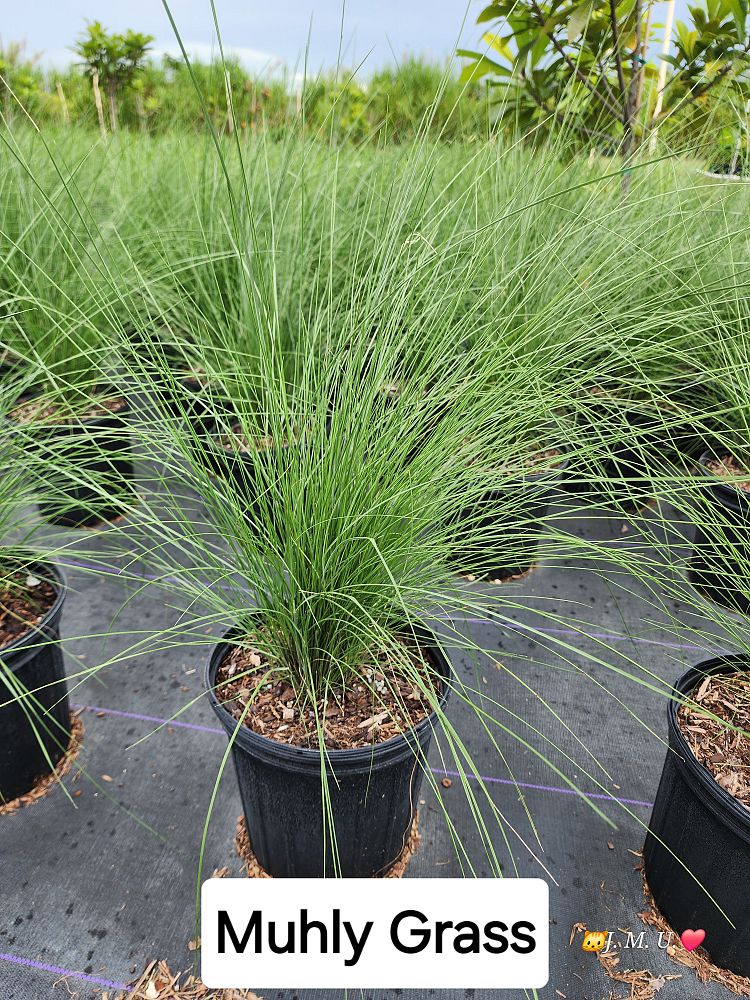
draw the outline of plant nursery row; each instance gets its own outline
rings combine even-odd
[[[662,985],[672,996],[750,996],[750,318],[746,186],[705,177],[678,157],[633,165],[625,192],[618,163],[499,141],[460,149],[421,139],[388,148],[337,147],[300,136],[235,144],[231,137],[116,136],[94,146],[84,133],[5,132],[0,153],[0,837],[41,854],[40,825],[53,807],[71,846],[94,820],[87,780],[117,797],[117,777],[101,771],[88,730],[117,676],[119,716],[152,721],[149,740],[134,731],[121,751],[144,753],[143,774],[161,768],[165,733],[221,731],[200,753],[210,777],[179,765],[171,781],[189,807],[197,863],[179,876],[192,894],[213,868],[211,829],[242,811],[241,836],[249,871],[272,877],[410,877],[427,858],[450,856],[457,876],[510,877],[518,833],[488,772],[517,805],[524,776],[573,798],[592,837],[608,837],[603,809],[633,813],[599,759],[635,723],[626,772],[636,782],[645,739],[662,779],[632,843],[658,918],[679,943]],[[137,997],[210,996],[195,980],[181,993],[156,959],[179,967],[184,951],[156,954],[111,924],[134,967],[105,973],[80,953],[78,987]],[[679,668],[616,641],[657,620],[661,635],[689,652]],[[25,948],[22,926],[0,942],[0,972],[66,965]],[[568,929],[551,924],[552,987],[576,997]],[[190,664],[200,682],[173,677],[168,712],[156,690],[166,663]],[[497,638],[519,625],[546,653],[509,653]],[[529,797],[523,848],[549,874]],[[597,726],[566,702],[576,678],[585,678]],[[589,585],[615,601],[607,634],[583,591]],[[107,834],[98,825],[89,851],[107,855]],[[148,890],[170,897],[167,876]],[[132,817],[120,801],[114,828]],[[82,934],[97,926],[78,910]],[[150,843],[152,817],[139,834]]]

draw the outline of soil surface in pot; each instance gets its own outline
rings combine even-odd
[[[679,726],[697,760],[708,770],[720,786],[750,810],[750,738],[736,729],[750,733],[750,677],[745,673],[711,675],[705,678],[691,697],[700,708],[688,705],[681,706],[678,712]],[[700,712],[701,708],[734,727],[730,729]]]
[[[516,474],[520,471],[527,472],[542,472],[546,470],[553,470],[561,464],[564,458],[560,450],[555,448],[550,448],[532,452],[511,462],[498,465],[494,464],[486,466],[484,471],[505,474],[509,476]],[[480,459],[471,460],[470,465],[480,465]]]
[[[0,592],[0,650],[41,622],[53,605],[57,596],[55,588],[48,582],[25,572],[16,572],[6,580]]]
[[[220,434],[217,439],[223,450],[229,453],[248,453],[254,451],[258,452],[267,450],[274,446],[274,438],[269,435],[249,438],[243,431],[239,424],[233,424],[230,433]],[[285,439],[282,444],[284,448],[288,447],[289,442]]]
[[[521,463],[524,468],[535,470],[541,467],[544,468],[548,467],[555,468],[559,465],[563,457],[560,451],[555,448],[551,448],[532,453],[525,458]]]
[[[14,407],[9,414],[9,418],[20,424],[28,424],[42,421],[63,424],[70,423],[71,412],[44,398],[40,397],[23,401]],[[127,401],[121,397],[113,398],[91,398],[89,407],[82,412],[75,411],[74,417],[76,421],[95,418],[119,413],[127,408]]]
[[[732,456],[725,455],[705,461],[706,466],[716,477],[736,480],[727,484],[750,494],[750,471]]]
[[[385,652],[374,653],[370,663],[363,666],[347,687],[332,688],[327,701],[312,705],[299,703],[295,691],[285,676],[274,675],[273,665],[259,649],[233,646],[219,666],[215,684],[216,697],[236,720],[240,719],[248,700],[253,700],[243,724],[259,734],[289,745],[313,749],[319,748],[317,715],[323,724],[326,748],[331,749],[352,749],[382,742],[414,727],[432,713],[430,702],[423,692],[431,690],[438,695],[437,680],[415,648],[403,644],[404,649],[422,682],[416,684],[390,663]],[[259,684],[261,689],[252,699]]]

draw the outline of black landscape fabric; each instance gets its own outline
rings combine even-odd
[[[478,662],[468,656],[453,662],[457,672],[509,711],[499,716],[574,779],[615,826],[610,826],[548,766],[514,740],[498,734],[503,758],[489,745],[474,715],[454,697],[449,710],[480,770],[504,824],[507,843],[485,805],[484,812],[504,874],[545,877],[551,885],[551,973],[541,997],[598,1000],[629,995],[629,986],[607,980],[595,955],[581,951],[581,933],[569,944],[572,925],[613,932],[613,941],[625,945],[629,929],[642,947],[622,950],[620,967],[683,977],[666,983],[658,997],[730,998],[723,986],[701,986],[690,971],[670,962],[652,930],[636,916],[645,907],[638,858],[664,758],[666,703],[663,696],[604,672],[576,652],[564,663],[553,642],[562,637],[576,650],[600,651],[605,640],[668,682],[703,655],[654,625],[647,625],[636,585],[630,595],[580,564],[555,567],[542,564],[523,579],[502,585],[517,604],[512,628],[475,620],[460,626],[493,655]],[[151,959],[166,959],[173,971],[192,968],[196,882],[203,821],[226,740],[201,693],[206,649],[176,648],[103,669],[95,678],[71,683],[71,702],[80,709],[86,735],[79,760],[87,775],[75,779],[75,768],[65,779],[73,805],[58,787],[33,805],[0,818],[0,997],[4,1000],[35,1000],[49,996],[96,997],[134,979]],[[104,651],[126,646],[129,630],[156,629],[174,622],[179,611],[163,604],[153,586],[122,605],[128,591],[115,574],[103,580],[76,569],[72,551],[63,635],[76,636],[112,629],[107,639],[80,640],[68,646],[68,672],[102,661]],[[431,749],[438,793],[424,783],[420,808],[421,843],[406,876],[462,876],[436,794],[455,821],[478,875],[490,874],[485,853],[458,777],[442,773],[437,746]],[[232,845],[240,806],[232,769],[223,778],[208,839],[204,874],[226,867],[237,876],[241,865]],[[615,514],[568,517],[565,528],[625,545],[639,542]],[[522,991],[392,990],[361,993],[363,998],[512,998],[530,995]],[[343,991],[260,991],[267,1000],[343,997]],[[538,635],[541,607],[569,620],[571,631]],[[577,773],[565,754],[599,776],[603,789]],[[170,726],[159,725],[193,699],[198,700]],[[547,707],[509,674],[512,670],[546,701]],[[537,726],[549,742],[544,743],[529,727]]]

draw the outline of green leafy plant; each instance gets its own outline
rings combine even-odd
[[[583,138],[605,148],[619,148],[626,158],[648,132],[694,103],[722,82],[731,81],[744,89],[744,74],[750,59],[746,4],[725,0],[711,0],[704,6],[689,6],[690,21],[676,23],[672,42],[674,53],[662,57],[673,67],[669,79],[662,79],[649,56],[652,28],[650,4],[637,0],[633,3],[608,3],[604,0],[552,0],[546,3],[535,0],[500,0],[485,7],[477,22],[490,28],[484,35],[485,51],[461,51],[469,60],[462,73],[468,81],[490,75],[500,89],[499,113],[508,119],[518,116],[526,129],[556,121],[578,131]]]
[[[116,133],[118,126],[118,99],[121,92],[132,86],[140,74],[153,37],[130,29],[123,33],[109,33],[100,22],[96,21],[89,24],[83,37],[76,44],[74,50],[81,59],[88,75],[92,78],[92,83],[97,96],[100,81],[104,84],[108,100],[111,131]]]

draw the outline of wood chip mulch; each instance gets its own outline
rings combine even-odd
[[[244,816],[238,817],[234,843],[236,852],[243,862],[241,873],[250,878],[273,878],[259,864],[251,848]],[[412,857],[417,849],[420,841],[420,835],[418,829],[418,820],[419,816],[418,811],[415,816],[407,842],[400,856],[393,866],[381,877],[388,878],[402,878]]]
[[[697,706],[684,704],[677,710],[680,728],[697,760],[706,768],[720,786],[744,806],[750,810],[750,737],[744,734],[750,734],[750,674],[739,673],[707,675],[691,696]],[[706,714],[708,712],[735,728],[730,728]]]
[[[562,464],[564,457],[558,448],[549,448],[515,456],[507,463],[501,465],[493,464],[487,465],[481,470],[490,473],[499,473],[514,477],[520,473],[535,473],[555,470]],[[479,465],[483,461],[479,458],[473,458],[467,463],[472,466]]]
[[[425,694],[436,683],[423,658],[404,644],[401,654],[410,661],[403,674],[390,660],[387,651],[375,652],[346,688],[331,688],[326,701],[317,704],[317,717],[322,720],[325,744],[328,749],[349,749],[377,744],[414,727],[431,713],[431,705]],[[227,654],[217,672],[215,692],[226,710],[237,720],[243,719],[244,707],[251,701],[250,709],[244,714],[243,724],[259,734],[289,745],[319,750],[318,720],[311,705],[303,706],[286,677],[273,669],[273,664],[260,649],[252,645],[253,637],[249,637],[247,646],[234,646]],[[406,670],[413,671],[412,678],[405,676]]]
[[[270,435],[258,436],[250,438],[244,433],[240,424],[233,424],[229,432],[219,435],[217,439],[222,449],[228,453],[245,453],[266,451],[274,447],[274,438]],[[290,441],[285,438],[282,443],[282,448],[288,448]]]
[[[715,476],[733,481],[728,484],[744,492],[750,492],[750,473],[747,468],[731,455],[723,455],[706,461],[706,466]]]
[[[26,806],[31,805],[43,797],[69,772],[80,749],[84,735],[84,725],[80,717],[76,714],[71,714],[71,736],[69,745],[66,752],[57,764],[53,772],[39,779],[31,790],[15,799],[0,805],[0,816],[11,814]]]
[[[600,965],[607,976],[614,981],[624,983],[630,988],[628,993],[623,996],[622,1000],[652,1000],[656,995],[669,981],[681,979],[681,975],[656,976],[648,970],[628,970],[619,968],[620,960],[619,954],[615,951],[599,952],[597,956]]]
[[[82,412],[75,412],[72,416],[68,410],[63,410],[56,403],[51,403],[43,397],[36,397],[24,401],[15,406],[8,415],[11,420],[21,424],[28,424],[42,421],[63,424],[119,413],[127,409],[127,400],[121,397],[109,398],[92,398],[89,407]]]
[[[17,572],[4,579],[6,585],[0,594],[0,649],[29,632],[32,628],[40,624],[53,605],[57,597],[57,591],[51,583],[26,572]]]
[[[185,973],[172,973],[167,963],[152,961],[147,967],[136,982],[124,992],[114,992],[108,991],[101,994],[101,1000],[264,1000],[251,990],[226,989],[222,990],[212,990],[202,984],[199,978]]]
[[[680,943],[679,936],[670,926],[656,906],[647,884],[641,865],[639,867],[643,880],[643,889],[646,902],[646,909],[638,915],[642,922],[667,936],[672,931],[672,941],[665,950],[668,957],[674,962],[691,970],[702,984],[716,983],[740,997],[750,998],[750,979],[720,968],[710,961],[704,949],[700,947],[692,951],[687,951]]]

